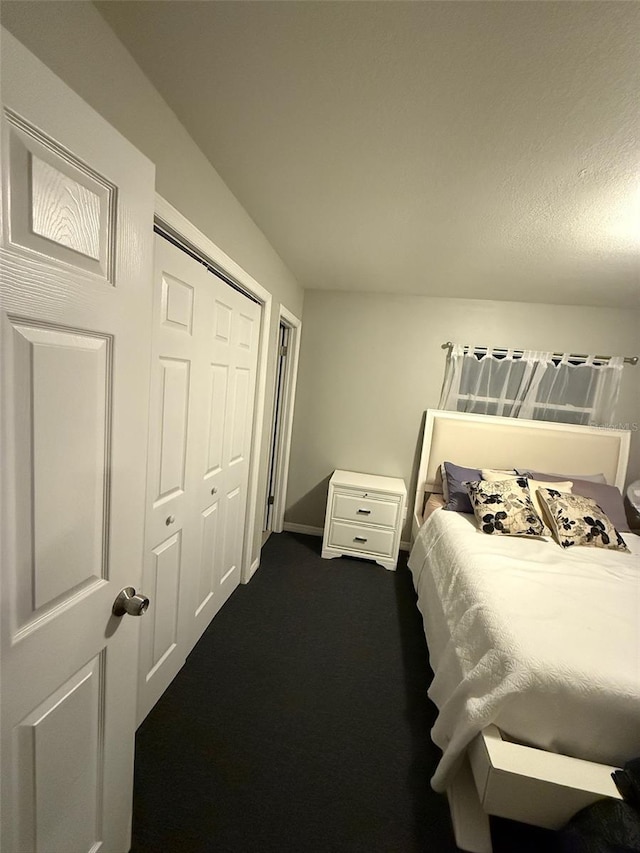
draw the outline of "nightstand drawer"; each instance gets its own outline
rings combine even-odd
[[[348,520],[362,523],[386,526],[395,528],[398,516],[400,505],[399,501],[393,501],[359,497],[354,495],[336,493],[334,497],[333,512],[333,518]]]
[[[360,552],[366,552],[378,555],[392,556],[394,552],[394,530],[386,530],[353,525],[334,520],[331,524],[327,545],[331,547]]]

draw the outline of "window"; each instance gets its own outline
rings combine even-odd
[[[621,356],[605,360],[590,356],[586,358],[535,351],[500,350],[452,345],[447,363],[440,408],[475,413],[579,424],[594,424],[611,421],[618,394],[623,362]]]

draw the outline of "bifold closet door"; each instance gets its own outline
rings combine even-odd
[[[260,306],[207,272],[212,281],[205,294],[204,312],[207,318],[206,355],[202,363],[200,401],[204,406],[197,435],[198,444],[194,456],[197,505],[195,515],[197,519],[199,555],[199,571],[195,580],[195,605],[192,615],[191,646],[195,643],[214,616],[240,582],[248,497],[249,464],[253,429],[255,392],[260,324]]]
[[[246,512],[249,450],[251,442],[259,328],[259,306],[216,277],[201,264],[160,236],[155,236],[154,317],[144,579],[153,604],[142,631],[138,719],[140,723],[185,662],[185,658],[207,625],[239,582]]]

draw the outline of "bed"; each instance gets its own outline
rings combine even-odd
[[[619,797],[610,772],[640,752],[640,538],[629,532],[623,535],[631,553],[594,548],[563,549],[553,541],[481,534],[471,516],[436,509],[423,524],[426,495],[438,491],[438,469],[445,459],[476,468],[520,468],[538,471],[602,472],[608,482],[623,490],[629,451],[629,432],[431,410],[427,414],[413,516],[413,546],[409,561],[424,622],[434,677],[429,693],[440,711],[431,736],[444,753],[431,784],[448,795],[458,847],[473,853],[490,853],[489,813],[554,829],[561,827],[579,809],[602,797]]]

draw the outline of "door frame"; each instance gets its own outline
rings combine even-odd
[[[281,325],[289,329],[289,338],[282,385],[280,391],[280,409],[279,416],[276,421],[277,394],[275,392],[272,418],[271,446],[276,441],[275,456],[275,473],[273,485],[274,499],[270,525],[265,532],[281,533],[284,529],[284,524],[292,432],[302,326],[302,321],[280,303],[279,312],[278,332]]]
[[[264,415],[266,406],[267,372],[272,302],[271,294],[219,247],[160,195],[156,193],[154,223],[160,226],[164,226],[191,245],[226,276],[260,304],[260,335],[249,469],[248,502],[245,521],[241,577],[241,583],[247,583],[260,564],[260,549],[254,560],[253,555],[254,535],[258,506],[263,506],[258,494]]]

